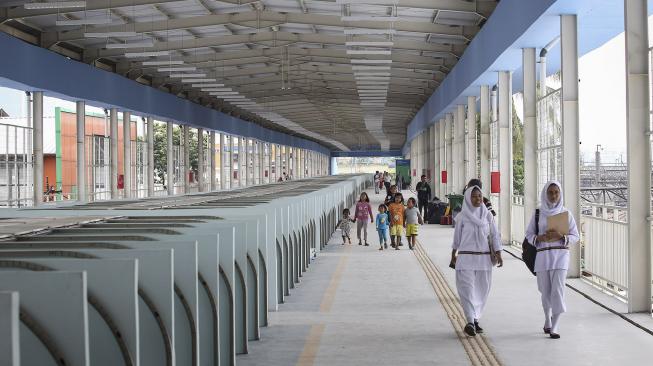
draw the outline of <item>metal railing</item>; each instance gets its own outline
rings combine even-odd
[[[521,248],[521,244],[525,236],[525,229],[524,218],[525,214],[524,201],[524,196],[512,196],[511,219],[511,244],[515,245]]]
[[[32,128],[8,124],[0,123],[0,207],[21,207],[33,205],[33,183],[32,138]]]
[[[582,278],[623,300],[627,300],[628,262],[628,235],[627,208],[621,207],[592,204],[581,216],[580,224],[581,238],[581,266],[583,273]]]

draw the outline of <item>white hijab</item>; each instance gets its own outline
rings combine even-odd
[[[488,211],[487,207],[482,202],[479,207],[475,207],[472,203],[471,198],[472,192],[476,189],[482,192],[482,190],[477,186],[471,186],[465,192],[462,210],[456,218],[456,222],[469,224],[474,229],[478,241],[482,242],[486,241],[489,234],[489,227],[487,219]]]
[[[560,182],[553,180],[546,183],[541,193],[541,198],[540,211],[541,215],[545,217],[555,215],[560,213],[566,210],[564,207],[564,200],[562,188]],[[548,189],[551,185],[555,185],[559,188],[560,192],[560,198],[558,202],[555,203],[549,202],[547,193]]]

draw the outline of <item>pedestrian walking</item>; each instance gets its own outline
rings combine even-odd
[[[388,206],[388,210],[390,214],[390,230],[391,246],[395,248],[395,250],[399,250],[399,246],[401,246],[401,237],[404,233],[404,212],[405,210],[402,193],[396,193],[394,196],[394,201]]]
[[[570,259],[569,246],[577,243],[580,237],[574,217],[564,206],[563,194],[560,183],[556,181],[550,181],[544,187],[541,193],[541,203],[538,211],[533,216],[526,231],[526,237],[531,245],[537,248],[534,271],[536,272],[538,288],[541,294],[541,300],[545,318],[543,329],[544,333],[555,339],[560,338],[559,327],[560,315],[566,311],[565,296],[565,283]],[[563,233],[550,228],[547,221],[551,217],[566,212],[568,223],[568,233]],[[536,221],[538,221],[538,227],[536,231]]]
[[[421,175],[421,181],[417,183],[416,188],[417,193],[418,197],[418,209],[423,218],[428,218],[428,204],[431,199],[432,194],[430,186],[426,179],[426,175]]]
[[[407,206],[404,213],[404,226],[406,229],[406,236],[408,243],[409,249],[413,250],[415,245],[418,232],[418,227],[424,223],[423,218],[420,214],[418,209],[416,200],[411,196],[407,201]]]
[[[462,211],[457,215],[453,241],[450,266],[456,269],[456,285],[460,300],[466,319],[466,324],[463,330],[468,336],[474,336],[484,332],[479,324],[490,290],[492,279],[492,270],[495,264],[502,268],[503,262],[501,255],[501,238],[494,217],[483,203],[483,195],[481,189],[477,186],[472,186],[465,193]]]
[[[348,241],[349,244],[351,244],[350,233],[351,225],[354,221],[350,216],[350,209],[345,208],[342,213],[342,217],[338,224],[337,223],[336,229],[340,228],[343,241],[342,246]]]
[[[376,171],[375,175],[374,176],[374,182],[375,194],[379,194],[379,184],[381,177],[381,176],[379,172],[380,171]]]
[[[387,237],[388,233],[389,225],[390,220],[387,212],[387,208],[384,204],[380,204],[378,208],[379,213],[376,216],[376,229],[379,236],[380,247],[379,250],[388,249]]]
[[[357,231],[358,245],[362,245],[361,238],[361,230],[365,246],[369,246],[367,239],[367,231],[368,221],[373,224],[373,215],[371,210],[371,206],[369,202],[369,198],[366,192],[362,192],[360,196],[359,200],[356,204],[355,209],[355,213],[354,217],[357,224]]]

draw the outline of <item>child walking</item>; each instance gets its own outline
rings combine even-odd
[[[423,224],[423,219],[419,211],[415,198],[412,197],[407,200],[407,207],[404,214],[404,225],[406,229],[406,235],[409,246],[409,249],[413,250],[418,233],[418,225]]]
[[[369,202],[369,198],[366,192],[362,192],[360,196],[359,200],[356,204],[355,209],[355,221],[357,224],[357,231],[358,245],[362,245],[361,238],[361,231],[363,231],[364,246],[369,246],[367,239],[367,229],[368,221],[373,224],[373,217],[371,209],[371,206]]]
[[[379,237],[380,246],[379,250],[388,249],[387,237],[389,224],[389,216],[387,212],[387,208],[384,204],[380,204],[378,208],[379,213],[376,216],[376,229],[378,233]]]
[[[336,227],[336,229],[340,228],[343,241],[342,246],[348,241],[349,244],[351,244],[350,234],[351,224],[352,222],[356,222],[350,217],[350,213],[349,209],[345,208],[342,213],[343,217],[339,222]]]
[[[403,197],[401,193],[396,193],[394,197],[394,201],[389,205],[388,209],[390,213],[390,224],[391,246],[395,248],[395,250],[400,250],[399,246],[401,245],[401,236],[403,235],[404,223],[404,214],[405,208],[403,202]]]

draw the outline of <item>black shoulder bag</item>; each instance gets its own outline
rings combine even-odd
[[[530,244],[527,237],[525,238],[522,244],[522,259],[531,273],[536,276],[534,269],[537,252],[536,246]],[[539,235],[539,221],[540,213],[539,209],[536,209],[535,214],[535,236]]]

